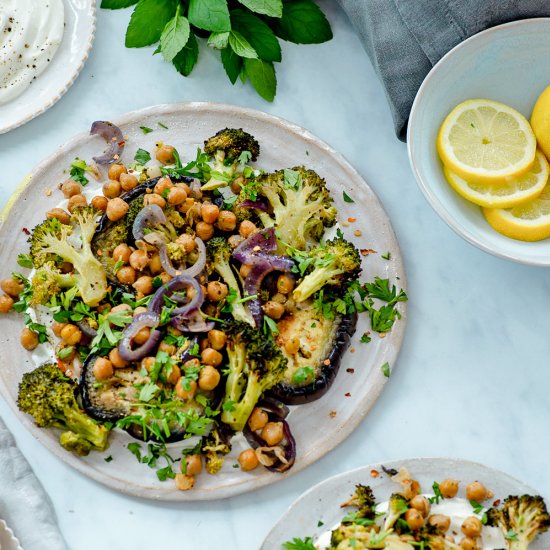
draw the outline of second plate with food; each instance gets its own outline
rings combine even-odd
[[[463,535],[460,524],[468,517],[476,515],[483,525],[483,516],[491,506],[501,510],[505,499],[511,495],[538,495],[536,490],[508,475],[492,468],[470,461],[443,458],[417,458],[386,462],[362,467],[330,478],[314,486],[293,503],[268,534],[260,550],[323,549],[330,547],[330,532],[337,527],[349,513],[350,522],[358,507],[341,505],[349,502],[358,484],[371,487],[376,503],[386,503],[392,494],[407,491],[407,487],[415,488],[407,482],[403,485],[391,478],[397,474],[408,472],[410,478],[418,483],[420,492],[431,499],[431,512],[448,516],[451,522],[446,534],[452,536],[458,545]],[[506,538],[519,538],[512,528],[504,534],[496,527],[490,527],[491,533],[482,531],[487,527],[480,527],[483,535],[483,549],[504,549]],[[532,550],[540,550],[550,547],[550,533],[542,533],[528,548]],[[451,497],[441,482],[450,479],[459,483],[456,496]],[[467,500],[467,485],[477,482],[471,489]],[[481,498],[480,492],[489,493],[486,499]],[[357,542],[357,548],[364,547]],[[372,547],[381,548],[385,546],[378,545]],[[448,498],[444,498],[442,493],[447,494]]]
[[[116,490],[146,498],[165,500],[198,500],[222,498],[241,493],[275,482],[299,471],[320,458],[341,442],[356,428],[375,402],[395,366],[405,327],[405,301],[397,303],[398,317],[392,329],[381,336],[371,329],[368,312],[362,313],[355,333],[335,381],[328,392],[315,402],[292,407],[287,419],[296,440],[297,451],[294,466],[284,474],[274,473],[262,467],[245,473],[238,468],[237,457],[248,445],[242,436],[233,438],[233,449],[221,471],[216,475],[200,474],[192,491],[178,491],[173,481],[159,481],[155,471],[133,457],[126,446],[135,441],[126,432],[113,432],[109,449],[104,453],[91,452],[87,457],[78,457],[62,449],[53,430],[37,428],[30,417],[17,411],[18,385],[24,372],[32,370],[38,359],[21,348],[19,337],[23,324],[9,314],[0,316],[0,344],[5,350],[0,371],[0,391],[33,435],[60,458],[86,475]],[[112,121],[120,127],[126,143],[120,162],[131,165],[138,148],[153,153],[158,142],[175,146],[183,162],[193,159],[205,140],[223,128],[242,128],[256,138],[261,148],[256,167],[267,170],[304,165],[315,170],[325,179],[334,199],[341,231],[360,250],[363,271],[361,281],[372,281],[377,277],[400,289],[406,289],[403,265],[398,245],[386,214],[372,190],[340,154],[302,128],[281,119],[256,111],[225,105],[201,103],[158,106],[131,113]],[[15,266],[18,254],[25,251],[28,230],[43,220],[45,212],[58,205],[63,198],[57,187],[68,175],[69,168],[76,158],[88,161],[102,152],[106,145],[101,139],[86,132],[76,137],[33,171],[29,179],[17,192],[0,218],[0,234],[4,261],[0,278],[5,278]]]

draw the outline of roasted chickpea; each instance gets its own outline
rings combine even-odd
[[[108,203],[108,199],[104,196],[100,195],[95,195],[91,200],[91,205],[97,210],[104,212],[106,211]]]
[[[213,302],[217,302],[222,301],[226,297],[228,293],[228,289],[227,285],[221,282],[217,281],[210,281],[207,286],[207,290],[206,294],[208,299]]]
[[[420,485],[418,481],[414,479],[410,479],[403,483],[403,494],[407,499],[411,499],[416,495],[420,494]]]
[[[184,203],[187,198],[187,194],[183,188],[178,186],[175,186],[168,191],[167,196],[167,202],[171,205],[176,206]]]
[[[289,295],[293,290],[295,285],[294,283],[294,279],[291,275],[287,274],[280,274],[277,280],[277,290],[282,294]]]
[[[208,341],[211,347],[215,350],[219,350],[223,349],[227,341],[227,337],[224,332],[216,329],[213,329],[208,332]]]
[[[293,337],[291,338],[285,342],[284,347],[286,352],[290,355],[295,355],[293,354],[299,353],[298,352],[300,348],[300,341],[298,337]]]
[[[54,218],[58,219],[60,223],[68,225],[70,222],[70,215],[66,211],[61,208],[53,208],[46,213],[46,218],[49,219],[54,219]]]
[[[106,214],[110,221],[117,221],[125,216],[129,209],[129,205],[124,200],[119,197],[117,197],[110,200],[107,205]]]
[[[244,178],[243,176],[239,176],[233,180],[230,187],[233,193],[237,195],[239,194],[245,182]]]
[[[97,306],[97,311],[103,315],[104,315],[110,312],[112,308],[111,304],[107,303],[104,303]]]
[[[126,168],[121,164],[113,164],[109,167],[108,172],[108,178],[111,180],[120,180],[120,178],[122,174],[126,174],[127,172]]]
[[[446,498],[454,498],[458,492],[459,484],[458,480],[450,479],[445,479],[439,484],[439,488],[443,497]]]
[[[235,230],[237,222],[236,216],[233,212],[226,210],[222,210],[219,214],[217,221],[217,227],[222,231],[231,231]]]
[[[239,233],[242,237],[246,238],[250,236],[257,228],[255,224],[249,220],[245,220],[240,223],[239,228]]]
[[[162,176],[157,182],[154,187],[154,193],[161,195],[162,195],[163,191],[173,188],[174,186],[171,180],[168,176]]]
[[[82,337],[82,332],[77,326],[68,323],[61,329],[60,334],[61,339],[68,345],[77,345],[81,341]]]
[[[474,481],[466,486],[466,498],[477,502],[481,502],[491,496],[491,493],[487,489],[482,483],[478,481]]]
[[[137,177],[132,174],[125,174],[127,173],[120,175],[120,185],[123,191],[129,191],[135,188],[138,184],[139,183]]]
[[[259,436],[265,441],[268,446],[274,446],[281,442],[284,436],[284,431],[282,422],[268,422],[263,428]]]
[[[159,345],[158,350],[159,351],[167,353],[169,355],[173,355],[176,351],[176,346],[168,343],[163,340]]]
[[[419,511],[414,508],[409,508],[405,513],[403,517],[413,531],[419,530],[424,524],[424,519],[422,515]]]
[[[168,376],[167,379],[169,383],[175,386],[180,378],[181,378],[181,369],[176,365],[172,365],[172,367]]]
[[[166,201],[161,195],[154,193],[149,193],[151,194],[146,194],[144,197],[144,205],[149,205],[153,204],[157,205],[161,208],[164,209],[166,205]]]
[[[244,241],[244,238],[240,235],[238,235],[234,234],[236,235],[231,235],[228,239],[228,244],[232,247],[230,248],[235,248]]]
[[[93,367],[93,373],[96,379],[100,380],[104,380],[109,378],[113,376],[114,370],[112,362],[108,359],[104,357],[98,357],[95,361]]]
[[[252,412],[248,420],[248,425],[250,430],[254,431],[260,430],[264,428],[268,422],[268,413],[260,408],[256,407]]]
[[[270,300],[263,306],[264,311],[271,319],[277,320],[281,318],[283,314],[285,309],[283,304]]]
[[[202,351],[201,356],[202,363],[206,365],[217,366],[221,364],[223,357],[219,352],[212,348],[207,348]]]
[[[118,305],[111,308],[110,312],[112,313],[116,313],[125,312],[125,311],[130,312],[132,308],[128,304],[122,303],[123,304],[118,304]]]
[[[191,235],[187,234],[183,234],[178,236],[175,242],[181,246],[185,253],[189,254],[195,250],[197,245],[195,239]]]
[[[435,514],[428,517],[428,524],[434,527],[441,533],[447,532],[450,526],[450,517],[446,515],[440,514]]]
[[[21,345],[27,350],[30,351],[34,350],[38,346],[39,342],[38,334],[28,328],[24,328],[21,333],[20,340]]]
[[[465,536],[474,539],[478,538],[481,535],[482,525],[481,521],[475,516],[469,516],[462,522],[461,529]]]
[[[128,361],[124,360],[120,355],[118,348],[113,348],[109,353],[109,359],[115,369],[119,368],[123,368],[127,366],[128,365]]]
[[[172,278],[169,274],[165,272],[161,272],[158,276],[163,284],[165,284],[169,282]]]
[[[241,470],[246,471],[250,471],[255,469],[259,465],[259,461],[254,450],[250,448],[243,451],[239,454],[238,460]]]
[[[133,337],[133,342],[138,345],[141,345],[148,341],[148,340],[150,336],[151,332],[149,327],[144,327]]]
[[[74,195],[69,199],[67,208],[70,213],[73,213],[77,208],[81,208],[87,206],[87,200],[85,196],[81,194],[78,194]]]
[[[155,254],[150,258],[149,262],[149,266],[148,266],[151,273],[156,274],[157,274],[163,271],[163,269],[159,254]]]
[[[288,298],[288,297],[278,292],[271,297],[272,301],[282,304],[286,303]]]
[[[194,199],[188,196],[183,203],[179,204],[177,208],[179,212],[186,214],[194,205]]]
[[[117,271],[116,275],[119,282],[127,285],[131,285],[135,282],[136,278],[136,272],[134,268],[130,266],[123,266]]]
[[[156,159],[163,164],[171,164],[175,162],[174,153],[174,147],[170,145],[161,144],[158,148],[156,152]]]
[[[64,181],[61,186],[61,190],[65,198],[68,199],[73,196],[82,192],[82,188],[81,184],[71,179],[67,179],[69,180]]]
[[[200,474],[202,470],[202,460],[201,455],[197,454],[187,455],[184,462],[185,466],[185,474],[193,476]]]
[[[195,481],[194,476],[180,473],[175,474],[175,482],[177,490],[186,491],[192,489],[194,485]]]
[[[239,273],[242,278],[245,279],[250,273],[252,269],[252,264],[242,264],[239,269]]]
[[[140,314],[143,313],[147,312],[147,308],[143,306],[137,306],[133,311],[133,316],[135,317]]]
[[[197,382],[194,380],[190,380],[182,376],[176,383],[176,394],[179,398],[184,400],[188,400],[193,398],[196,392],[197,386]]]
[[[147,356],[149,357],[144,357],[141,361],[140,365],[143,368],[148,372],[150,372],[154,365],[156,361],[156,358],[151,356]]]
[[[132,267],[138,271],[142,271],[148,265],[149,259],[146,251],[138,249],[132,252],[129,258],[129,262]]]
[[[14,299],[9,296],[4,294],[5,295],[0,296],[0,313],[8,313],[11,309],[14,303]]]
[[[219,207],[213,204],[209,203],[203,203],[201,206],[201,216],[204,222],[209,224],[213,224],[217,221],[220,212]]]
[[[113,251],[112,257],[115,262],[119,262],[128,263],[132,252],[131,248],[125,243],[120,243],[122,244],[117,245]]]
[[[60,338],[61,336],[61,330],[65,327],[66,323],[62,323],[55,321],[54,321],[51,326],[53,334],[56,336]]]
[[[119,181],[115,180],[109,180],[103,185],[102,190],[104,196],[110,199],[114,198],[119,196],[121,192],[121,185]]]
[[[195,228],[197,236],[204,241],[208,240],[214,236],[214,226],[210,224],[203,221],[199,221],[196,225],[196,228]]]
[[[139,293],[145,296],[151,294],[153,291],[152,277],[144,275],[138,278],[132,286]]]
[[[13,297],[18,297],[21,292],[23,291],[24,287],[22,283],[12,277],[5,279],[0,282],[0,288],[7,294]]]
[[[424,518],[428,516],[430,511],[431,506],[430,503],[426,497],[419,495],[417,495],[410,500],[410,506],[420,512]]]
[[[465,537],[460,541],[459,545],[462,550],[479,550],[479,548],[476,543],[475,541],[468,537]]]
[[[198,385],[200,389],[206,391],[210,391],[217,387],[220,381],[221,376],[219,372],[213,366],[207,365],[201,369],[199,374]]]

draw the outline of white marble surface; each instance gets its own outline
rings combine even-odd
[[[0,412],[54,502],[61,527],[71,550],[131,550],[156,547],[206,549],[255,549],[287,506],[311,485],[334,474],[373,462],[416,456],[445,456],[471,459],[502,470],[537,488],[544,495],[550,498],[550,471],[547,466],[550,453],[548,389],[550,385],[548,322],[550,287],[547,270],[515,264],[493,257],[460,240],[435,214],[418,191],[408,164],[405,145],[395,139],[384,94],[367,57],[346,18],[333,1],[321,1],[336,34],[332,42],[314,47],[283,45],[284,63],[278,67],[279,85],[277,100],[269,105],[240,83],[231,88],[213,52],[202,50],[199,65],[189,79],[183,79],[149,51],[123,49],[123,35],[130,12],[100,12],[95,47],[81,76],[66,96],[45,115],[0,138],[0,207],[29,169],[74,134],[87,129],[95,118],[110,119],[126,111],[158,103],[191,100],[210,100],[248,106],[281,116],[304,126],[343,153],[377,193],[393,222],[407,266],[409,302],[408,328],[397,368],[375,407],[351,437],[316,464],[292,478],[250,494],[218,502],[191,504],[159,504],[125,497],[96,484],[61,463],[34,440],[4,403],[0,403]]]

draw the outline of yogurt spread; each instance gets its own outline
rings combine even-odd
[[[64,9],[63,0],[0,0],[0,105],[11,101],[20,95],[32,82],[39,75],[45,70],[53,58],[62,40],[64,27]]]

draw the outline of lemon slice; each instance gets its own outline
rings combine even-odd
[[[540,147],[548,158],[550,158],[550,86],[548,86],[540,95],[535,104],[532,113],[530,122],[535,135]]]
[[[454,173],[467,180],[490,183],[504,182],[506,178],[519,176],[528,171],[534,160],[536,148],[536,138],[527,120],[517,111],[503,104],[493,101],[481,99],[464,101],[452,110],[441,125],[437,139],[437,149],[441,159]]]
[[[492,184],[482,183],[471,183],[452,172],[448,167],[444,166],[444,175],[451,187],[464,198],[478,205],[490,208],[509,208],[529,201],[539,196],[547,183],[550,171],[548,163],[542,151],[537,151],[533,165],[527,173],[519,177],[509,178],[503,183]]]
[[[547,184],[540,195],[533,200],[525,204],[507,209],[492,209],[484,208],[483,212],[488,222],[495,230],[508,237],[523,241],[538,241],[550,237],[550,184]]]

